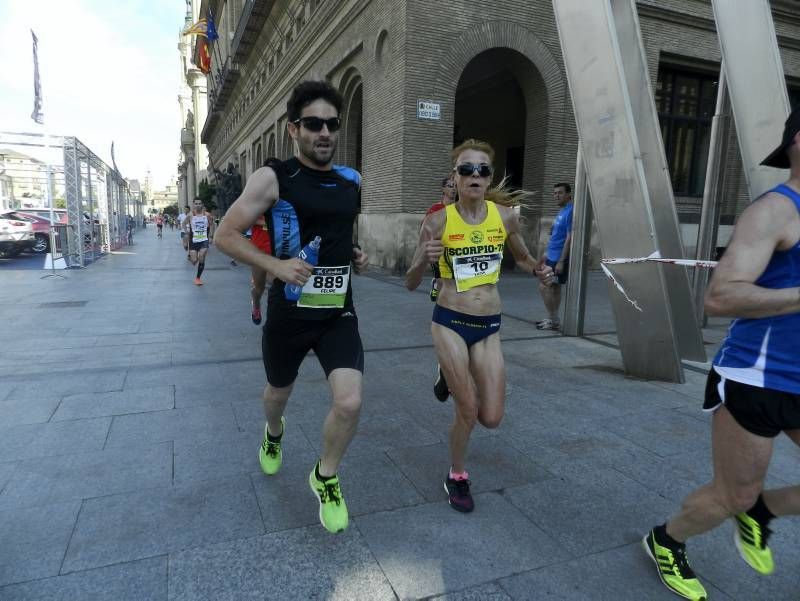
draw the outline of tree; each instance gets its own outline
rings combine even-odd
[[[217,205],[214,201],[214,197],[216,193],[216,186],[213,184],[209,184],[206,178],[205,178],[200,181],[198,188],[198,193],[197,197],[201,199],[206,210],[210,212],[217,209]]]
[[[168,206],[164,208],[162,212],[166,215],[177,218],[178,212],[178,208],[177,204],[173,204]]]

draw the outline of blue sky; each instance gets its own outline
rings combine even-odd
[[[39,40],[39,55],[44,107],[45,127],[53,134],[77,136],[110,165],[110,144],[114,140],[117,165],[124,176],[143,180],[147,169],[151,170],[156,188],[162,188],[176,172],[179,156],[180,116],[177,100],[180,72],[177,46],[185,12],[185,2],[180,0],[1,0],[0,8],[0,131],[42,131],[30,118],[33,105],[33,75],[30,29],[35,31]]]

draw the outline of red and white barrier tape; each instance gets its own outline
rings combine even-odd
[[[677,265],[690,267],[709,268],[713,268],[717,266],[717,261],[707,261],[683,259],[672,259],[662,258],[658,250],[646,257],[634,258],[623,258],[601,259],[601,267],[606,276],[610,279],[613,284],[624,296],[629,303],[640,312],[644,311],[635,300],[631,299],[623,287],[608,268],[607,265],[631,264],[649,262],[653,262]]]

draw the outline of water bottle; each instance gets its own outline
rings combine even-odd
[[[313,266],[317,265],[319,258],[319,250],[321,243],[321,237],[317,236],[298,253],[298,258]],[[296,302],[301,296],[302,286],[286,283],[284,290],[285,298],[290,301]]]
[[[430,299],[432,302],[436,302],[438,298],[439,291],[436,286],[438,280],[441,276],[438,263],[431,263],[433,273],[433,277],[431,281]]]

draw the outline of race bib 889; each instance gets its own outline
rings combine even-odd
[[[338,267],[315,267],[313,274],[302,288],[301,295],[297,303],[297,307],[320,308],[343,308],[346,298],[350,273],[350,265]]]

